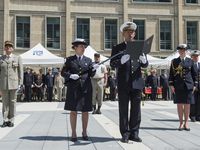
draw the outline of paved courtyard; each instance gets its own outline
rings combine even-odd
[[[178,119],[176,111],[176,106],[170,101],[145,101],[142,107],[142,120],[140,132],[140,136],[143,140],[142,143],[138,143],[131,141],[127,144],[120,142],[121,135],[120,137],[118,122],[118,102],[105,101],[103,104],[102,115],[94,115],[90,114],[89,124],[88,129],[89,141],[83,141],[81,138],[81,115],[78,115],[78,122],[77,129],[78,141],[74,143],[69,140],[71,133],[69,118],[69,112],[63,110],[64,102],[47,102],[17,103],[17,113],[14,128],[0,128],[0,150],[81,150],[104,150],[108,149],[119,150],[173,150],[177,149],[186,150],[194,150],[200,149],[200,122],[190,122],[189,124],[192,131],[178,131],[177,129],[179,125]],[[2,115],[0,115],[0,124],[2,124]],[[0,102],[0,110],[2,106]]]

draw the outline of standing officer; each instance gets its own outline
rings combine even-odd
[[[27,69],[25,73],[24,74],[23,85],[24,83],[25,89],[25,101],[30,102],[32,98],[31,99],[32,93],[32,89],[34,81],[34,77],[32,73],[31,72],[30,68],[29,67],[25,68]]]
[[[162,99],[167,100],[168,100],[169,96],[168,97],[169,93],[169,89],[168,76],[166,72],[166,70],[162,71],[162,74],[160,76],[160,85],[162,88]]]
[[[77,111],[81,111],[82,113],[82,139],[84,140],[88,140],[87,131],[88,122],[89,118],[88,112],[93,110],[92,109],[92,90],[91,77],[96,73],[92,71],[92,60],[89,58],[83,55],[86,47],[87,47],[87,44],[84,39],[76,39],[76,40],[72,42],[72,47],[75,51],[75,55],[67,58],[64,66],[61,72],[61,74],[65,79],[67,83],[67,93],[66,100],[64,108],[66,110],[70,110],[70,121],[72,132],[72,134],[71,141],[76,142],[77,140],[76,126],[77,124]],[[98,69],[98,65],[94,65],[97,67]]]
[[[47,90],[47,99],[50,103],[52,100],[53,94],[54,80],[54,75],[52,73],[52,68],[48,68],[48,72],[45,77],[45,86]]]
[[[197,86],[196,75],[197,75],[195,70],[194,67],[194,63],[190,58],[186,57],[187,44],[180,44],[177,48],[177,49],[179,53],[179,57],[172,60],[170,68],[169,79],[169,84],[174,95],[174,103],[177,104],[177,108],[179,120],[180,124],[178,130],[181,131],[183,130],[190,131],[189,124],[188,126],[188,121],[190,110],[190,104],[194,104],[194,99],[193,94],[195,87],[196,84]],[[185,119],[184,121],[183,119],[183,115]]]
[[[130,55],[126,54],[125,55],[121,55],[116,57],[112,59],[111,60],[111,67],[117,68],[117,81],[119,104],[119,108],[120,130],[122,137],[121,141],[125,143],[126,143],[130,140],[128,139],[138,142],[142,142],[141,138],[137,135],[139,135],[139,130],[141,119],[141,108],[140,106],[142,90],[144,87],[144,80],[142,79],[141,68],[142,67],[146,67],[148,66],[148,62],[145,55],[144,54],[139,57],[136,64],[135,63],[134,61],[130,59]],[[137,27],[135,23],[131,22],[125,22],[125,23],[121,25],[120,29],[124,38],[125,41],[113,47],[112,50],[111,56],[112,56],[121,52],[122,51],[126,50],[126,43],[129,41],[133,41],[135,36],[135,31]],[[130,117],[128,117],[129,104],[129,100],[131,105],[130,112]]]
[[[194,51],[191,55],[191,57],[194,62],[194,67],[197,73],[197,83],[198,81],[197,87],[194,92],[194,96],[195,104],[191,104],[190,107],[190,118],[192,122],[199,121],[200,121],[200,63],[198,62],[199,60],[199,55],[200,55],[198,51]]]
[[[147,82],[146,80],[147,86],[151,87],[151,100],[155,101],[157,96],[157,92],[158,82],[158,78],[156,74],[156,70],[154,68],[153,70],[152,68],[151,73],[148,77],[147,75]]]
[[[93,107],[93,113],[91,114],[101,114],[101,113],[100,109],[102,105],[103,99],[104,88],[107,83],[107,69],[105,65],[103,64],[101,64],[97,69],[95,74],[91,79],[93,91],[93,96],[91,97],[93,97],[92,101]],[[96,53],[94,55],[94,60],[95,60],[94,64],[96,64],[100,63],[100,54]],[[96,109],[96,102],[98,106],[98,107],[97,111]]]
[[[20,57],[17,56],[12,53],[14,49],[13,47],[13,43],[10,41],[6,41],[4,51],[5,49],[5,55],[2,55],[0,58],[0,89],[2,93],[2,101],[3,107],[2,111],[3,115],[3,123],[2,127],[4,127],[8,126],[9,127],[13,127],[14,125],[14,119],[16,108],[16,99],[17,97],[16,92],[19,85],[22,85],[23,75],[23,69]]]

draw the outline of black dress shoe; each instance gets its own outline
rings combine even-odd
[[[125,143],[128,143],[129,139],[129,134],[127,133],[125,133],[122,138],[121,141],[121,142]]]
[[[87,135],[86,136],[82,136],[82,138],[84,141],[88,141],[89,139]]]
[[[2,122],[4,123],[0,126],[3,128],[7,126],[8,126],[8,122]]]
[[[190,117],[191,122],[196,122],[196,118],[194,117]]]
[[[190,128],[189,128],[185,126],[184,125],[184,130],[189,131],[190,131]]]
[[[179,131],[183,131],[184,128],[183,127],[179,127],[178,129]]]
[[[200,121],[200,117],[196,117],[196,121]]]
[[[76,142],[77,141],[77,137],[72,138],[74,137],[72,137],[71,140],[72,142]]]
[[[13,123],[9,121],[8,123],[7,121],[7,126],[9,127],[13,127],[14,125],[14,123]]]
[[[142,142],[142,139],[139,137],[135,137],[131,136],[130,135],[129,140],[137,142]]]

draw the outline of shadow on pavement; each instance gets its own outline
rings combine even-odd
[[[175,122],[179,122],[179,120],[177,119],[150,119],[153,121],[164,121]]]
[[[157,127],[140,127],[140,129],[151,130],[164,130],[162,131],[169,130],[177,130],[177,128],[171,128]]]

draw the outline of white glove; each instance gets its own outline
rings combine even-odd
[[[143,52],[143,54],[139,56],[139,59],[144,65],[147,61],[145,54]]]
[[[97,64],[94,64],[93,67],[92,71],[94,71],[101,65]]]
[[[81,77],[77,74],[71,74],[69,78],[73,79],[74,80],[80,79],[78,78]]]
[[[130,55],[128,54],[126,54],[122,56],[121,59],[121,64],[125,64],[130,58]]]

